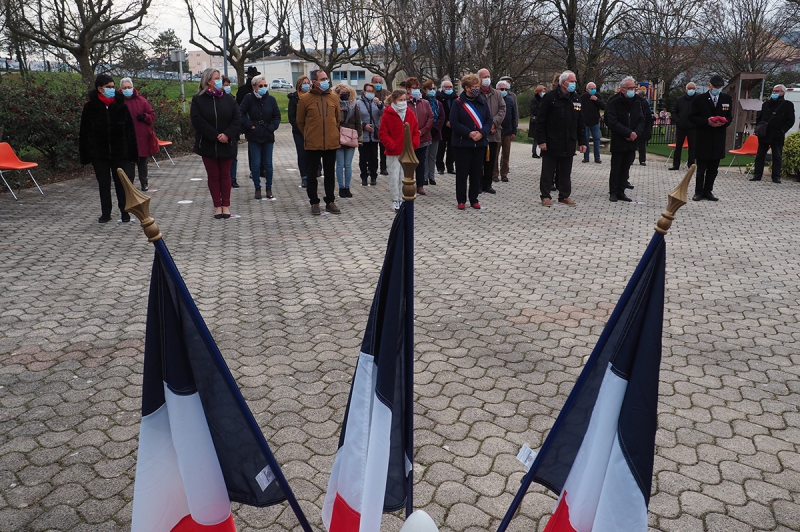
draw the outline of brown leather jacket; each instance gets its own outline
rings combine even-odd
[[[324,92],[317,87],[312,87],[308,94],[298,101],[296,120],[298,128],[303,134],[305,150],[334,150],[339,148],[339,127],[341,111],[339,97],[330,89]]]

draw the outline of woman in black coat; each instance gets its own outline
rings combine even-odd
[[[95,89],[89,92],[89,98],[84,107],[82,113],[79,140],[79,154],[81,164],[92,163],[98,181],[101,204],[101,216],[98,223],[107,223],[111,218],[112,203],[110,188],[113,179],[122,221],[129,222],[131,217],[124,209],[126,200],[124,190],[119,180],[117,169],[122,168],[128,173],[129,177],[133,178],[133,164],[138,160],[138,153],[134,123],[122,96],[115,91],[113,78],[106,74],[100,74],[95,81]]]
[[[240,127],[240,114],[235,100],[227,96],[223,90],[223,80],[218,70],[210,68],[203,71],[199,91],[192,99],[190,114],[195,133],[194,152],[201,156],[207,172],[208,186],[215,208],[215,218],[230,218],[231,166],[237,150],[234,144]]]
[[[280,125],[281,115],[275,98],[268,93],[268,85],[266,79],[259,75],[252,79],[253,92],[246,95],[239,107],[243,129],[248,142],[251,178],[255,188],[255,199],[262,200],[260,177],[262,170],[265,177],[266,195],[267,200],[272,198],[272,187],[273,171],[272,156],[275,139],[274,133]]]
[[[538,115],[542,99],[546,91],[546,86],[540,85],[536,87],[534,95],[531,99],[529,107],[529,124],[528,137],[533,141],[532,148],[532,157],[537,158],[541,157],[537,153],[537,145],[535,137],[536,119]]]

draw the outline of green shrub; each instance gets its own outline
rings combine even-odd
[[[790,135],[785,139],[782,163],[782,176],[800,175],[800,132],[797,132]]]
[[[161,140],[173,141],[175,147],[181,149],[189,149],[193,143],[194,134],[188,110],[191,98],[187,93],[187,113],[183,112],[181,107],[176,100],[170,98],[167,93],[167,86],[163,83],[149,83],[144,80],[135,80],[137,91],[149,101],[156,114],[155,129],[157,137]]]

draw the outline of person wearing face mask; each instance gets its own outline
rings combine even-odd
[[[554,180],[559,193],[558,202],[573,207],[575,203],[571,198],[571,177],[572,163],[577,144],[581,153],[585,153],[587,148],[586,143],[585,125],[582,117],[580,100],[576,93],[576,75],[570,71],[564,71],[558,78],[558,86],[543,97],[536,123],[536,141],[542,152],[542,165],[540,181],[541,202],[543,206],[552,206],[550,190]]]
[[[726,156],[726,131],[732,121],[732,113],[733,101],[731,96],[722,92],[725,81],[721,76],[714,74],[708,83],[709,91],[702,95],[698,95],[693,99],[690,115],[690,121],[695,125],[697,132],[695,191],[692,201],[700,201],[704,199],[711,201],[718,201],[718,197],[713,192],[714,183],[718,173],[719,161]]]
[[[689,118],[691,108],[696,92],[696,83],[690,82],[685,85],[685,94],[678,98],[675,102],[672,113],[672,120],[676,127],[676,141],[673,160],[673,163],[669,170],[679,170],[681,165],[681,160],[683,145],[688,138],[688,167],[695,163],[696,133],[696,128]]]
[[[383,77],[379,75],[374,75],[371,80],[372,83],[375,87],[375,96],[381,102],[385,102],[387,98],[391,95],[391,91],[385,82]],[[379,153],[380,175],[388,175],[387,170],[387,163],[384,145],[379,142]]]
[[[231,163],[236,154],[236,148],[233,144],[240,129],[240,112],[235,100],[224,93],[221,74],[217,69],[209,68],[202,72],[198,92],[192,99],[190,111],[191,121],[195,131],[195,141],[193,151],[201,157],[207,173],[207,183],[215,210],[214,219],[226,219],[231,217],[230,208],[231,179],[230,174]]]
[[[402,199],[402,181],[404,177],[404,171],[399,159],[404,147],[405,137],[404,123],[409,125],[413,149],[418,150],[420,143],[420,133],[415,113],[408,111],[408,96],[406,90],[394,90],[385,101],[385,109],[379,133],[380,142],[385,146],[387,161],[389,191],[392,203],[392,207],[395,212],[399,211]]]
[[[101,215],[97,222],[106,224],[111,218],[112,204],[110,187],[113,180],[122,222],[130,222],[130,216],[124,209],[126,200],[124,191],[116,169],[129,169],[138,159],[137,138],[133,120],[124,100],[124,96],[116,91],[113,78],[106,74],[101,74],[95,80],[94,89],[90,91],[82,112],[79,139],[79,156],[81,165],[92,164],[98,182],[101,205]]]
[[[600,132],[600,125],[601,111],[606,109],[606,105],[598,93],[596,85],[593,81],[586,84],[586,91],[580,96],[581,108],[584,121],[586,125],[586,131],[587,143],[591,137],[593,145],[594,162],[599,164],[601,163],[600,152],[601,137]],[[590,160],[590,154],[588,148],[583,157],[583,163],[588,163]]]
[[[431,130],[431,143],[428,147],[427,152],[427,159],[425,165],[425,182],[431,185],[436,185],[435,177],[436,169],[436,161],[438,153],[438,149],[442,138],[442,131],[445,121],[445,115],[442,103],[436,99],[436,88],[433,80],[428,79],[423,83],[422,90],[423,97],[428,101],[433,113],[433,124]]]
[[[288,94],[288,119],[292,129],[292,133],[297,155],[297,161],[298,167],[301,177],[301,187],[306,189],[307,183],[307,165],[303,135],[297,124],[297,106],[300,99],[309,93],[311,86],[310,78],[304,75],[298,78],[295,86],[297,90]]]
[[[360,113],[363,131],[362,142],[359,148],[359,167],[362,186],[377,186],[377,179],[379,160],[379,133],[381,118],[384,111],[384,103],[376,95],[376,86],[371,83],[365,83],[360,97],[357,101],[357,106]]]
[[[231,182],[232,188],[236,189],[240,188],[237,180],[238,162],[238,148],[240,136],[238,133],[233,141],[233,144],[236,150],[236,154],[233,159],[231,166]],[[224,75],[222,76],[223,82],[223,92],[235,100],[235,98],[232,94],[232,83],[230,79]]]
[[[795,111],[793,103],[785,99],[786,88],[782,83],[774,86],[769,99],[763,103],[761,111],[757,114],[756,123],[763,122],[767,124],[765,134],[758,136],[758,149],[754,165],[753,176],[749,181],[760,181],[764,170],[766,153],[771,149],[772,155],[772,182],[781,184],[782,153],[785,136],[788,130],[792,128],[795,118]]]
[[[140,186],[142,191],[148,191],[148,161],[151,156],[159,151],[157,139],[154,129],[155,113],[150,103],[135,89],[131,78],[126,77],[121,80],[120,88],[124,98],[125,104],[134,120],[138,150],[138,159],[136,165],[131,164],[125,170],[132,183],[134,178],[134,168],[138,169]]]
[[[453,103],[458,96],[454,89],[453,83],[449,75],[442,78],[440,89],[436,94],[436,98],[442,105],[445,120],[442,128],[441,139],[438,146],[436,160],[436,168],[439,174],[444,174],[446,170],[448,174],[455,174],[454,165],[454,153],[451,145],[452,131],[450,126],[449,117]]]
[[[643,115],[645,118],[645,124],[643,134],[637,138],[637,144],[639,156],[639,162],[641,166],[646,166],[646,149],[647,143],[652,137],[652,133],[655,116],[652,109],[651,103],[647,98],[646,93],[644,89],[640,89],[638,93],[638,98],[641,106]]]
[[[452,143],[455,153],[457,209],[464,210],[468,201],[473,209],[482,209],[477,197],[481,192],[488,141],[493,125],[491,112],[487,103],[481,94],[481,80],[476,74],[469,74],[461,78],[462,92],[451,108],[450,119],[452,134]]]
[[[255,189],[254,198],[258,200],[262,199],[262,192],[260,179],[262,172],[265,177],[265,195],[267,199],[273,198],[272,190],[273,170],[272,157],[275,139],[274,133],[279,127],[281,118],[280,111],[274,97],[268,93],[268,84],[266,78],[259,75],[252,79],[253,92],[245,96],[239,107],[241,122],[248,144],[251,177]]]
[[[629,76],[620,81],[619,90],[608,102],[605,113],[605,121],[611,133],[611,166],[609,178],[609,198],[611,202],[623,201],[628,202],[632,201],[625,193],[629,177],[630,168],[635,159],[638,139],[645,127],[645,120],[642,110],[642,106],[636,95],[636,81]]]
[[[432,131],[434,120],[434,116],[433,111],[427,99],[423,99],[421,86],[417,77],[410,77],[405,82],[405,88],[409,96],[408,103],[408,109],[416,115],[421,137],[419,148],[414,151],[419,163],[416,170],[417,195],[427,195],[423,185],[428,184],[425,179],[426,171],[427,151],[432,142]]]
[[[340,128],[348,128],[357,132],[359,148],[362,146],[363,130],[360,111],[356,104],[356,90],[348,84],[340,83],[334,90],[339,97],[341,110]],[[352,160],[357,148],[349,146],[341,145],[336,152],[336,174],[339,187],[339,198],[353,198],[350,188],[352,174]]]
[[[537,153],[536,130],[536,122],[542,99],[547,91],[545,85],[538,85],[535,89],[533,99],[532,97],[529,106],[529,125],[528,136],[532,141],[532,158],[541,158]]]
[[[307,156],[307,167],[308,171],[306,191],[310,202],[312,215],[321,215],[317,175],[315,171],[322,161],[326,209],[328,213],[338,215],[342,213],[335,203],[335,190],[336,180],[335,176],[336,154],[340,146],[339,137],[340,133],[339,128],[341,113],[340,97],[332,91],[327,73],[322,69],[312,71],[309,76],[313,85],[308,94],[299,100],[296,117],[298,128],[304,137],[304,146]]]
[[[484,164],[482,182],[481,184],[483,193],[495,194],[496,192],[491,183],[499,181],[499,176],[495,175],[495,169],[501,138],[501,126],[506,114],[506,106],[505,101],[498,90],[491,87],[491,79],[489,69],[479,69],[478,74],[480,81],[481,95],[486,101],[492,117],[492,125],[490,133],[488,137],[489,149],[488,156]]]
[[[246,79],[245,83],[239,86],[236,95],[236,101],[237,105],[240,105],[246,95],[253,92],[252,79],[256,76],[261,74],[255,66],[250,66],[246,71]]]
[[[510,152],[512,143],[516,136],[518,127],[518,114],[515,100],[511,98],[508,82],[504,81],[499,81],[497,87],[506,104],[506,115],[501,125],[500,161],[499,174],[502,182],[508,182],[509,164]],[[493,171],[498,172],[497,164]]]

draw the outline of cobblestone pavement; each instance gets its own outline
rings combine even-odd
[[[538,195],[539,160],[531,159],[528,146],[514,145],[510,183],[496,183],[497,196],[482,195],[482,211],[456,211],[453,176],[444,175],[416,203],[416,507],[427,511],[444,532],[495,530],[519,485],[524,470],[514,457],[523,443],[536,449],[543,441],[647,243],[670,190],[681,177],[656,160],[632,168],[633,198],[642,204],[609,203],[607,196],[608,154],[601,165],[574,163],[574,207],[541,207]],[[650,521],[652,531],[800,531],[800,326],[798,322],[800,258],[800,183],[748,182],[735,171],[718,179],[719,202],[691,202],[680,211],[668,236],[667,287],[657,443]],[[99,205],[95,180],[84,179],[23,191],[18,203],[5,193],[0,198],[0,531],[113,531],[129,529],[137,444],[146,300],[153,252],[137,223],[98,224]],[[320,514],[350,383],[393,216],[385,182],[363,189],[355,172],[352,199],[338,200],[342,216],[312,216],[299,179],[289,127],[280,127],[275,152],[275,201],[255,201],[245,172],[246,153],[240,149],[240,189],[233,191],[232,209],[239,219],[214,220],[199,157],[187,156],[151,169],[152,212],[187,284],[315,530],[322,530]],[[239,531],[299,530],[287,505],[261,509],[233,505]],[[516,531],[542,530],[556,497],[534,484],[510,528]],[[397,531],[402,522],[398,515],[385,516],[383,530]]]

